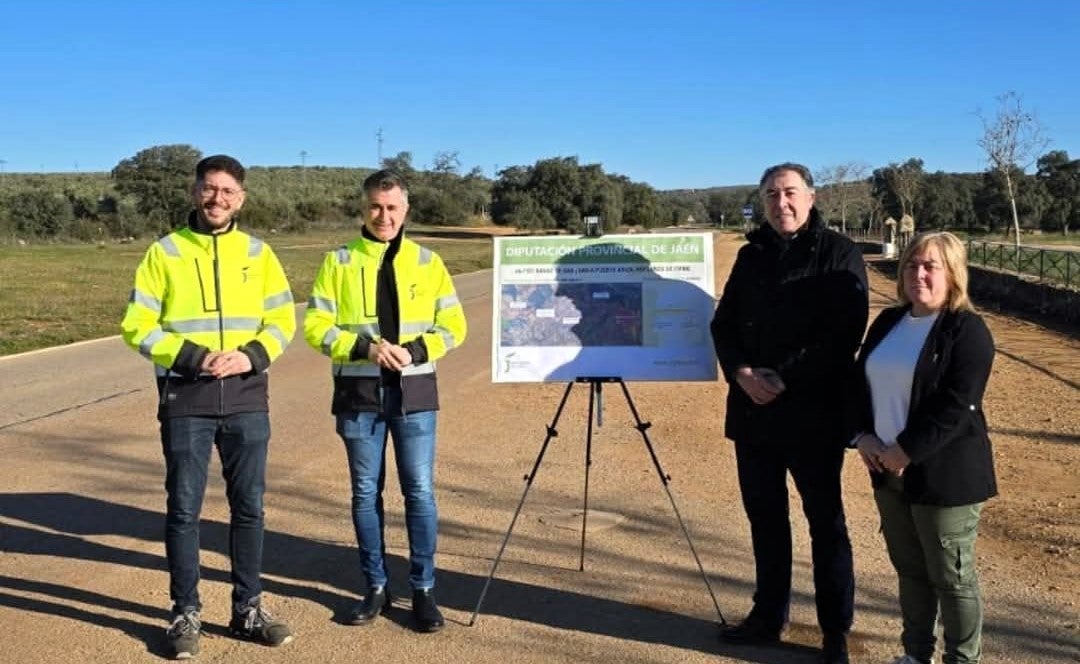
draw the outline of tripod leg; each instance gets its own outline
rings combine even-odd
[[[692,539],[679,510],[674,497],[669,487],[670,477],[664,472],[653,445],[647,433],[647,429],[651,427],[651,423],[643,422],[634,404],[625,382],[620,379],[618,380],[636,424],[635,428],[640,432],[650,456],[655,469],[659,477],[700,572],[718,615],[722,626],[727,624],[720,608],[707,574],[704,569]]]
[[[556,427],[575,381],[569,381],[566,387],[551,424],[547,428],[547,434],[529,474],[525,476],[526,485],[501,544],[468,625],[470,627],[474,625],[481,607],[514,528],[527,496],[551,440],[558,435]]]
[[[586,444],[584,491],[584,497],[579,565],[579,571],[584,571],[584,561],[589,499],[589,487],[590,469],[592,464],[591,455],[594,410],[600,397],[601,383],[593,380],[589,386],[589,403]]]

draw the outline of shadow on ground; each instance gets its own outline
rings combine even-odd
[[[798,661],[814,651],[798,646],[765,652],[722,646],[716,638],[716,623],[688,616],[583,594],[495,578],[479,619],[491,615],[558,628],[696,651],[734,656],[749,662]],[[150,542],[160,542],[164,521],[162,513],[68,493],[0,494],[0,517],[29,525],[0,524],[0,552],[49,556],[165,571],[164,556],[95,542],[85,537],[117,535]],[[354,547],[308,539],[273,531],[265,532],[264,588],[275,595],[301,598],[325,606],[338,618],[356,599],[355,590],[361,587]],[[162,626],[168,617],[166,607],[152,607],[69,586],[0,576],[0,605],[79,620],[121,631],[145,644],[148,652],[162,656]],[[444,606],[471,614],[485,578],[440,569],[439,600]],[[201,548],[222,553],[227,552],[227,523],[203,520]],[[387,618],[408,625],[408,603],[398,600]],[[407,560],[390,556],[391,577],[407,579]],[[228,584],[228,572],[202,567],[202,578]],[[117,610],[146,616],[146,621],[127,620],[109,614]],[[101,613],[70,606],[72,601],[102,607]],[[3,589],[52,597],[51,601],[7,593]],[[404,597],[404,588],[393,588],[394,595]],[[221,631],[208,625],[210,633]]]
[[[816,650],[793,644],[767,649],[726,646],[718,641],[715,623],[694,617],[567,591],[496,578],[486,598],[478,625],[491,615],[558,628],[724,656],[761,664],[812,661]],[[162,513],[68,493],[0,493],[0,517],[28,525],[0,524],[0,552],[61,557],[163,571],[166,563],[161,555],[93,542],[85,537],[117,535],[150,542],[160,542],[164,519]],[[268,530],[264,566],[266,590],[277,595],[304,599],[325,606],[338,617],[356,600],[355,590],[361,587],[354,547],[314,540]],[[153,607],[72,586],[0,575],[0,606],[68,618],[119,631],[144,644],[148,652],[163,656],[162,627],[167,618],[167,607]],[[439,599],[444,606],[471,614],[485,578],[440,569]],[[1061,657],[1073,652],[1074,642],[1045,634],[1034,626],[1010,625],[986,626],[1016,635],[1031,656]],[[227,523],[203,520],[202,549],[223,553],[227,552]],[[386,617],[407,626],[409,619],[408,602],[399,599]],[[407,561],[391,555],[391,576],[401,579],[407,578]],[[203,568],[202,577],[216,582],[229,583],[227,571]],[[115,617],[116,611],[146,616],[145,622]],[[73,606],[72,602],[101,607],[101,613]],[[30,598],[16,593],[31,593],[53,599]],[[224,633],[223,628],[208,626],[210,634]],[[393,588],[394,594],[405,598],[404,588]]]

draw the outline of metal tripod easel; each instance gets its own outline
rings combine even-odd
[[[635,421],[635,427],[640,433],[651,458],[654,467],[667,495],[713,603],[722,626],[727,624],[722,613],[711,585],[669,486],[670,476],[665,473],[647,432],[652,423],[642,421],[624,380],[618,377],[580,377],[567,383],[551,424],[547,426],[547,434],[529,474],[524,477],[526,485],[494,561],[468,625],[473,626],[510,538],[525,501],[551,440],[558,436],[557,425],[575,383],[589,383],[588,421],[586,439],[584,502],[579,563],[579,570],[584,570],[584,557],[588,515],[589,473],[592,462],[592,442],[594,415],[598,427],[602,425],[602,386],[606,383],[617,383],[621,388]]]

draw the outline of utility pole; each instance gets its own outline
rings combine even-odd
[[[306,193],[307,188],[306,177],[306,160],[309,153],[305,150],[301,150],[299,154],[301,161],[301,165],[302,187]]]
[[[4,168],[7,162],[6,160],[2,159],[0,159],[0,173],[4,173]]]
[[[376,133],[377,143],[377,168],[381,168],[383,161],[383,155],[382,151],[383,145],[383,131],[381,127],[379,127]]]

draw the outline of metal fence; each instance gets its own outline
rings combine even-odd
[[[1039,281],[1064,285],[1068,288],[1080,288],[1080,251],[1076,250],[1020,246],[1018,250],[1014,244],[973,240],[967,240],[968,263],[983,266],[1035,278]]]
[[[1021,245],[1018,252],[1015,244],[968,239],[966,244],[969,264],[990,268],[1031,278],[1040,282],[1062,285],[1068,288],[1080,289],[1080,250],[1025,246]],[[879,231],[848,231],[849,237],[858,242],[868,242],[884,246]],[[900,256],[911,234],[897,234],[894,244],[894,257]]]
[[[882,238],[882,233],[878,230],[857,230],[849,229],[846,234],[853,240],[857,242],[867,243],[880,245],[884,254],[886,251],[886,244]],[[902,253],[908,242],[915,235],[912,233],[895,233],[890,249],[891,255],[887,257],[896,258]]]

